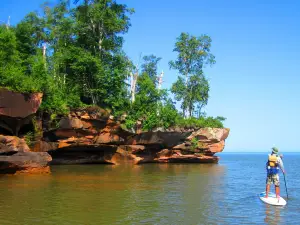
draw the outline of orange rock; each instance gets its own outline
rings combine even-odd
[[[63,142],[59,142],[58,147],[59,148],[63,148],[71,146],[71,144]]]
[[[178,156],[164,157],[156,159],[155,161],[163,163],[217,163],[219,159],[219,157],[213,156],[204,156],[200,157],[195,155],[181,155],[183,156]]]
[[[60,138],[68,138],[74,136],[76,137],[77,136],[77,132],[75,130],[71,130],[67,129],[66,130],[60,129],[56,131],[55,130],[55,135]]]
[[[187,136],[187,140],[191,141],[194,137],[195,138],[202,142],[207,143],[216,143],[226,139],[228,137],[230,129],[226,128],[202,128],[198,130],[193,132],[188,138]]]
[[[0,173],[13,174],[14,174],[19,171],[30,171],[47,170],[48,165],[52,158],[48,153],[44,152],[18,152],[12,155],[8,156],[6,156],[0,155]]]
[[[51,143],[43,141],[37,141],[33,146],[31,150],[33,152],[48,152],[48,151],[57,149],[58,145],[58,143],[54,142],[55,143],[51,142]]]
[[[83,128],[83,125],[81,120],[80,119],[71,117],[72,118],[65,117],[61,119],[59,123],[59,128],[62,129],[79,129]]]
[[[124,139],[123,139],[119,136],[114,134],[108,133],[103,133],[99,134],[95,139],[95,143],[97,144],[112,143],[120,143],[124,141]]]
[[[209,149],[206,151],[204,152],[213,153],[222,152],[225,146],[225,141],[223,140],[217,143],[209,144],[208,147]]]
[[[91,119],[89,115],[87,113],[83,115],[79,118],[87,120]]]
[[[25,94],[8,90],[4,88],[0,88],[0,115],[2,115],[17,118],[25,118],[32,114],[36,113],[42,101],[43,94],[41,93],[37,93]]]
[[[165,149],[161,150],[161,151],[157,153],[157,156],[158,158],[169,157],[172,155],[173,155],[173,151],[172,150]]]
[[[141,145],[121,145],[118,147],[124,150],[135,154],[139,152],[141,152],[145,150],[145,146]]]
[[[90,135],[89,136],[85,136],[85,138],[90,139],[94,139],[94,136]]]
[[[30,150],[30,149],[24,140],[14,136],[8,136],[0,135],[0,153],[18,152],[29,152]]]
[[[116,152],[113,155],[111,159],[111,162],[115,164],[132,163],[134,163],[136,158],[136,156],[125,150],[121,148],[118,148]]]
[[[93,124],[90,122],[85,121],[81,121],[84,129],[87,129],[93,127]]]
[[[136,135],[131,138],[129,138],[126,144],[131,145],[136,145],[134,144],[141,145],[159,145],[164,146],[164,147],[169,149],[183,142],[187,136],[191,134],[191,132],[181,133],[183,132],[163,132],[159,131],[157,132],[145,132]]]
[[[25,170],[16,171],[15,175],[22,174],[50,174],[51,172],[50,167],[48,166],[44,167],[38,168],[29,168]]]

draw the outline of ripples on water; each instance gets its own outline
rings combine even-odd
[[[298,192],[300,185],[296,169],[299,164],[300,154],[286,154],[284,160],[287,173],[288,190],[290,199],[285,207],[276,207],[267,205],[261,202],[257,195],[265,189],[265,166],[266,154],[221,154],[220,164],[149,164],[134,166],[87,165],[75,166],[53,166],[51,175],[0,176],[0,224],[6,225],[45,224],[65,225],[74,224],[297,224],[300,216],[300,197]],[[281,196],[286,197],[283,178],[281,175]]]

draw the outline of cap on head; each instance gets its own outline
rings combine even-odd
[[[275,147],[272,148],[272,153],[277,154],[278,154],[279,150]]]

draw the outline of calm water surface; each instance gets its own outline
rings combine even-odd
[[[300,213],[300,184],[298,172],[299,170],[300,154],[285,154],[284,161],[287,172],[287,181],[289,196],[288,204],[284,207],[278,207],[266,205],[260,201],[257,195],[265,189],[265,168],[266,154],[221,154],[220,163],[215,165],[187,164],[149,164],[137,166],[121,166],[99,165],[53,166],[51,175],[0,176],[0,224],[6,225],[15,224],[29,225],[36,224],[53,224],[57,225],[80,224],[195,224],[295,224],[299,223]],[[284,180],[281,174],[281,195],[285,198]]]

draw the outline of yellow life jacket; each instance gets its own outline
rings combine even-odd
[[[268,163],[270,167],[276,167],[277,166],[277,162],[278,158],[277,160],[277,155],[276,155],[270,154],[272,155],[269,155],[268,159]]]

